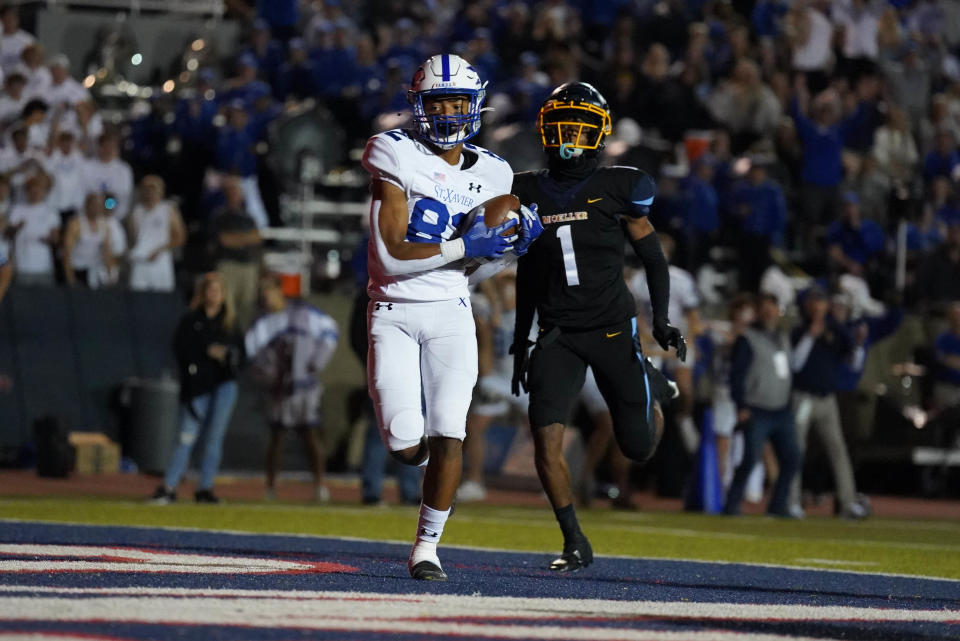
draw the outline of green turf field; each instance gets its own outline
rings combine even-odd
[[[821,518],[793,521],[756,517],[734,518],[681,513],[617,512],[606,510],[581,510],[581,522],[598,554],[771,564],[894,573],[960,579],[960,524],[938,521],[874,519],[858,522]],[[206,506],[188,504],[158,507],[127,500],[28,498],[0,500],[0,518],[116,525],[182,527],[256,532],[358,537],[379,540],[410,541],[415,525],[415,507],[366,508],[358,506],[305,506],[301,504],[253,503]],[[472,505],[459,506],[456,515],[448,522],[443,539],[446,544],[555,553],[562,542],[551,512],[545,508]]]

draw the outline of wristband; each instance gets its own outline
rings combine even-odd
[[[440,244],[441,255],[447,263],[462,259],[465,255],[465,246],[462,237],[454,240],[442,242]]]

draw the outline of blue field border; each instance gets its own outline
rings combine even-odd
[[[358,568],[354,573],[244,575],[116,573],[110,574],[0,574],[0,584],[24,586],[117,587],[141,586],[228,589],[324,590],[399,593],[478,594],[489,596],[668,601],[879,607],[910,609],[960,609],[960,581],[748,565],[731,563],[598,557],[594,564],[580,573],[563,577],[544,569],[552,555],[440,547],[441,557],[451,579],[446,583],[412,582],[405,568],[409,547],[405,544],[306,536],[270,535],[162,528],[73,525],[0,520],[0,542],[75,545],[117,545],[229,556],[290,559],[343,564]]]

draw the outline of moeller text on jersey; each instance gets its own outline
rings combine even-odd
[[[566,212],[558,214],[548,215],[544,215],[540,216],[542,224],[547,225],[547,224],[568,222],[584,220],[588,220],[588,212],[584,211],[579,211],[575,212]]]

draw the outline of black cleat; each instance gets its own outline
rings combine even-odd
[[[448,577],[446,573],[437,565],[427,560],[423,560],[409,568],[412,578],[417,580],[440,581],[446,581]]]
[[[568,573],[575,572],[590,565],[593,560],[593,551],[586,537],[582,537],[572,544],[565,545],[564,550],[561,556],[550,563],[549,570],[562,573]]]

